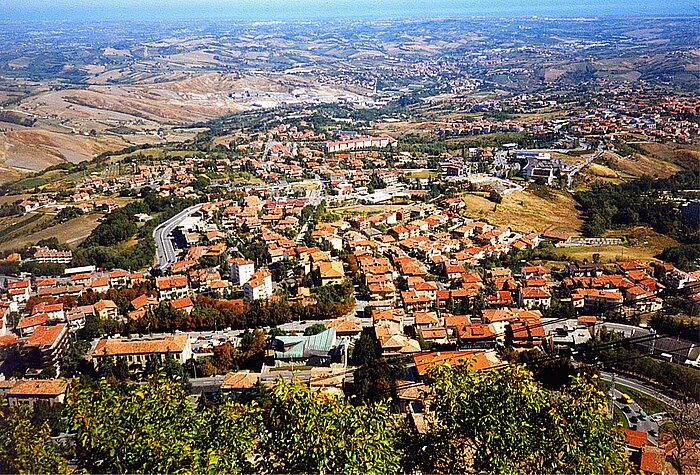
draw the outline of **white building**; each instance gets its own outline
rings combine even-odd
[[[249,301],[270,298],[273,294],[272,276],[269,270],[265,269],[261,269],[252,275],[250,280],[244,284],[244,298]]]
[[[255,272],[255,266],[252,260],[241,258],[232,258],[228,260],[230,275],[230,279],[234,284],[243,285],[250,280]]]

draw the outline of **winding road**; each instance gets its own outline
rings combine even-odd
[[[171,234],[174,229],[186,218],[201,208],[204,204],[197,204],[184,210],[158,226],[153,232],[153,236],[156,247],[156,267],[166,271],[177,259],[177,254],[174,247]]]

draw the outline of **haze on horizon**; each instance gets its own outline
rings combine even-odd
[[[256,20],[260,21],[279,20],[310,20],[334,18],[345,19],[375,18],[380,19],[405,18],[492,16],[542,16],[565,17],[615,16],[690,16],[699,14],[697,4],[691,0],[677,0],[634,2],[627,0],[592,0],[563,2],[559,0],[494,0],[490,1],[458,0],[278,0],[59,0],[48,2],[44,0],[0,0],[0,17],[5,21],[42,20],[94,21],[105,20]]]

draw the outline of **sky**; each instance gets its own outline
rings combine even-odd
[[[689,15],[697,16],[700,12],[697,0],[0,0],[0,19],[7,21],[30,20],[196,20],[204,19],[219,20],[313,20],[333,18],[411,18],[489,16],[541,16],[574,17],[642,15],[646,16]]]

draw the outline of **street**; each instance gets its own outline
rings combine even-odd
[[[204,204],[199,204],[190,207],[182,211],[157,227],[153,232],[153,237],[156,247],[156,267],[165,270],[177,261],[177,254],[173,245],[171,237],[172,231],[186,218],[201,208]]]

